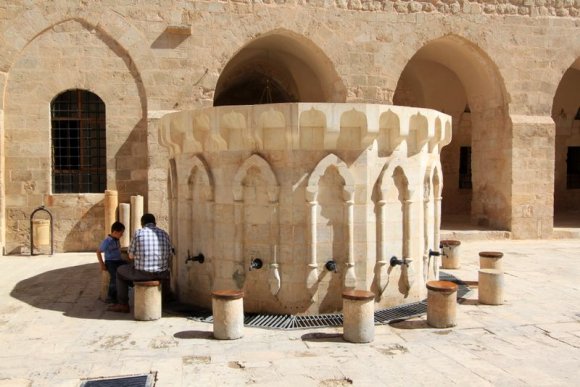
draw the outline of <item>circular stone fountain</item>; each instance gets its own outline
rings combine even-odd
[[[167,114],[159,122],[160,142],[169,149],[170,233],[177,250],[172,269],[172,285],[180,301],[210,308],[213,290],[244,290],[244,311],[251,312],[289,314],[331,313],[342,309],[342,291],[350,289],[369,290],[376,294],[376,307],[386,307],[420,300],[426,296],[425,282],[438,278],[438,257],[428,253],[438,248],[442,183],[440,151],[451,139],[451,117],[434,110],[384,105],[361,104],[286,103],[265,105],[213,107]]]

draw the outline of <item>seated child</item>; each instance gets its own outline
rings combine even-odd
[[[118,267],[127,263],[127,262],[122,259],[119,239],[123,236],[125,227],[122,223],[117,221],[112,224],[111,228],[111,232],[101,243],[96,252],[100,267],[102,271],[108,271],[110,275],[110,280],[108,290],[108,299],[104,302],[111,303],[117,303],[116,276]]]

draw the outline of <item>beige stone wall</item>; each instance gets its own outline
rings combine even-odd
[[[1,207],[5,209],[4,246],[8,253],[28,244],[28,215],[50,192],[49,102],[66,88],[84,88],[98,94],[107,105],[109,168],[107,189],[118,189],[121,201],[133,194],[144,194],[147,208],[166,220],[166,161],[154,142],[156,129],[149,113],[211,105],[220,76],[230,61],[249,44],[271,50],[284,46],[304,54],[305,62],[289,64],[289,71],[306,65],[315,74],[328,73],[323,86],[334,101],[391,103],[406,67],[423,47],[427,48],[418,58],[450,69],[461,85],[472,110],[472,129],[475,181],[471,211],[473,220],[517,232],[516,237],[535,237],[548,234],[536,230],[548,227],[553,191],[553,159],[541,164],[514,162],[517,154],[525,153],[531,143],[553,143],[553,128],[538,131],[525,124],[512,126],[512,115],[520,116],[515,121],[549,123],[554,96],[563,74],[580,56],[578,3],[569,1],[501,2],[286,1],[281,2],[209,1],[117,1],[87,2],[65,1],[50,4],[40,0],[27,2],[9,1],[0,6],[0,72],[5,78],[1,108],[4,112],[2,158],[6,163]],[[88,226],[86,217],[58,213],[57,250],[62,250],[73,229]],[[418,69],[420,90],[439,91],[426,100],[437,101],[450,91],[445,85],[425,84],[431,73]],[[529,183],[535,187],[536,195],[519,196],[519,189]],[[534,210],[522,217],[521,201]],[[80,249],[94,250],[95,236]],[[268,35],[279,36],[266,44],[258,38]]]
[[[59,251],[74,251],[91,249],[103,236],[104,213],[102,209],[103,195],[51,195],[50,105],[53,98],[65,90],[77,88],[86,89],[98,95],[106,105],[107,135],[107,187],[120,191],[120,201],[128,202],[130,195],[147,193],[147,138],[143,116],[145,106],[144,91],[139,85],[139,75],[132,66],[125,61],[123,50],[107,36],[73,20],[58,24],[32,41],[23,49],[11,68],[6,90],[8,97],[5,104],[5,168],[7,172],[5,182],[7,252],[16,252],[29,235],[29,217],[36,206],[45,205],[53,213],[55,230],[55,248]]]

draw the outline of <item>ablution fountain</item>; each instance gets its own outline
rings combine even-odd
[[[442,183],[440,150],[451,141],[451,116],[429,109],[374,104],[302,103],[210,107],[167,114],[160,121],[160,142],[169,149],[169,184],[170,231],[176,250],[172,271],[172,286],[181,302],[211,308],[212,290],[244,290],[244,311],[275,314],[315,314],[341,311],[342,291],[349,289],[371,290],[375,295],[375,307],[388,307],[422,300],[426,295],[425,282],[438,277],[438,252]]]

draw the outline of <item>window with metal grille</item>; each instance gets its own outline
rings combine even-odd
[[[459,177],[459,189],[472,189],[471,161],[471,147],[460,147]]]
[[[98,96],[88,91],[76,89],[64,92],[54,98],[51,104],[52,138],[52,193],[102,193],[106,188],[106,125],[105,104]]]
[[[568,147],[567,156],[567,189],[580,189],[580,146],[576,146],[572,147]]]

